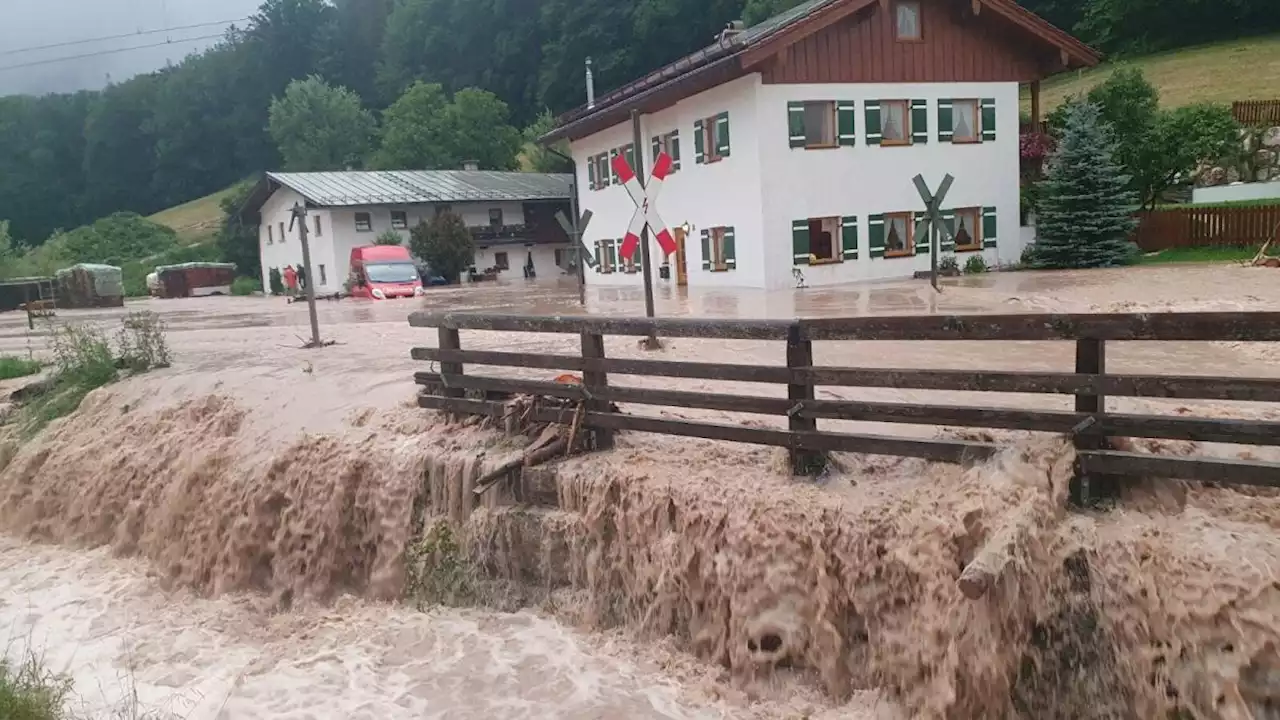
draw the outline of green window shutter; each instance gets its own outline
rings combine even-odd
[[[886,253],[886,237],[885,214],[869,215],[869,249],[871,258],[883,258]]]
[[[807,140],[804,120],[805,118],[804,102],[788,102],[788,116],[789,140],[791,148],[804,148]]]
[[[942,211],[942,216],[947,229],[951,234],[950,238],[942,240],[940,244],[941,250],[946,251],[954,251],[956,248],[955,234],[956,230],[956,215],[954,210]]]
[[[643,251],[638,247],[633,256],[633,260],[632,262],[635,272],[641,272],[643,269]],[[622,243],[619,240],[619,245]]]
[[[981,122],[982,132],[981,137],[983,142],[990,142],[996,140],[996,104],[994,99],[983,99],[981,102]]]
[[[927,233],[922,242],[916,245],[915,250],[917,255],[929,255],[932,251],[932,233]],[[918,229],[921,220],[920,213],[911,213],[911,223],[908,229],[914,239],[915,234]]]
[[[704,228],[700,233],[701,237],[702,267],[703,271],[708,271],[712,270],[711,263],[710,231]]]
[[[732,270],[736,269],[736,242],[735,231],[733,227],[725,227],[723,237],[723,251],[727,270]]]
[[[842,230],[841,235],[842,241],[843,259],[847,261],[858,259],[858,221],[857,216],[847,216],[842,218]]]
[[[594,250],[595,270],[598,272],[604,272],[604,268],[602,262],[603,258],[602,245],[602,241],[596,240],[594,243]]]
[[[995,248],[998,246],[997,241],[998,232],[997,211],[996,207],[984,207],[982,211],[982,224],[983,242],[984,248]]]
[[[842,101],[837,103],[837,122],[838,144],[842,146],[856,146],[856,103],[852,101]]]
[[[866,132],[868,145],[880,145],[882,140],[881,117],[881,105],[880,101],[867,101],[865,107]]]
[[[810,237],[809,224],[808,220],[800,220],[793,223],[793,265],[810,265]]]
[[[680,144],[679,131],[676,131],[671,134],[670,143],[670,153],[672,160],[672,171],[679,170],[681,166],[680,157]]]
[[[651,141],[652,147],[651,163],[655,165],[662,150],[661,136],[654,136]]]
[[[609,165],[611,180],[613,185],[617,185],[621,184],[616,171],[613,167],[613,159],[617,157],[618,153],[618,149],[615,148],[610,151],[609,156]]]
[[[729,158],[731,151],[729,115],[727,111],[719,114],[716,119],[717,153],[720,157]]]
[[[927,100],[911,100],[911,118],[912,144],[928,144],[929,138]]]
[[[605,245],[605,249],[609,265],[612,271],[618,269],[618,257],[617,250],[614,239],[604,240]]]
[[[588,167],[589,189],[593,190],[597,190],[596,164],[594,155],[587,161]]]
[[[636,156],[636,149],[634,143],[626,145],[623,149],[627,162],[634,172],[637,167]]]
[[[703,120],[696,120],[694,127],[695,131],[694,135],[695,145],[695,164],[705,164],[705,133]]]
[[[938,141],[946,143],[953,142],[954,136],[954,119],[953,115],[954,103],[952,99],[941,99],[938,105]]]

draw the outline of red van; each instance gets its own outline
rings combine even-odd
[[[382,300],[395,298],[420,296],[424,294],[423,286],[415,264],[407,248],[400,246],[375,246],[356,247],[352,249],[350,259],[351,297]]]

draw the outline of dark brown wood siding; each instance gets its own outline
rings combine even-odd
[[[921,0],[923,42],[897,42],[894,35],[892,1],[887,12],[878,3],[787,48],[764,69],[763,78],[766,84],[807,83],[915,82],[1030,82],[1043,76],[1039,60],[1042,53],[1021,40],[1007,21],[990,10],[974,16],[969,1]]]

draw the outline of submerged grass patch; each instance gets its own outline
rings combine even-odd
[[[1206,263],[1247,262],[1252,260],[1258,252],[1259,247],[1189,247],[1168,249],[1155,253],[1139,256],[1138,263],[1142,265],[1184,263]]]
[[[28,376],[38,373],[43,365],[38,361],[12,356],[0,356],[0,380],[4,380]]]

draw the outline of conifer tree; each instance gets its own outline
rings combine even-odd
[[[1039,190],[1040,199],[1037,205],[1038,240],[1028,251],[1028,266],[1040,269],[1107,267],[1130,264],[1136,255],[1136,248],[1128,239],[1136,223],[1132,215],[1137,200],[1129,189],[1129,178],[1114,158],[1114,142],[1109,125],[1101,121],[1099,106],[1076,99],[1066,111],[1064,127],[1057,151],[1050,159],[1047,175]]]

